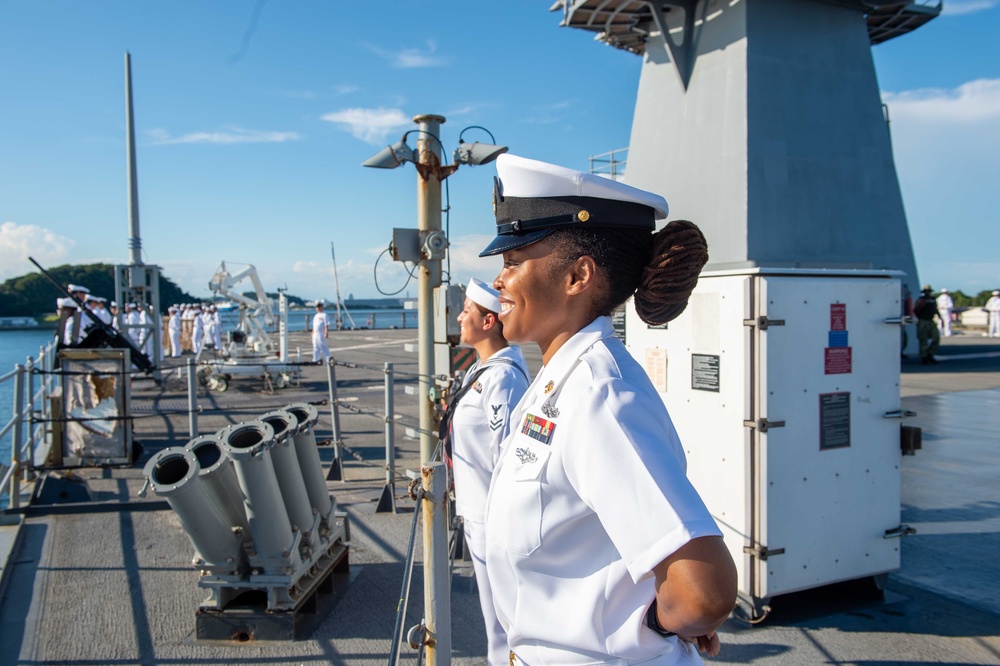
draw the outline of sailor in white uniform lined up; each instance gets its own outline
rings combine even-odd
[[[509,652],[506,636],[496,616],[485,561],[485,506],[492,473],[500,452],[500,445],[509,432],[511,425],[509,415],[529,385],[527,366],[520,348],[507,345],[498,316],[501,309],[497,291],[473,278],[467,289],[463,310],[459,315],[460,341],[475,348],[479,358],[466,374],[462,387],[453,393],[442,427],[450,445],[455,489],[456,513],[463,517],[465,536],[472,558],[488,640],[488,663],[492,666],[507,665]]]
[[[942,336],[948,337],[952,336],[951,329],[952,313],[954,309],[954,302],[947,289],[942,289],[936,300],[939,316],[939,330]]]
[[[170,350],[170,356],[176,358],[182,355],[180,343],[181,323],[177,306],[170,306],[168,309],[169,316],[168,323],[168,334]]]
[[[994,289],[991,293],[991,298],[987,300],[985,305],[988,315],[988,331],[987,335],[990,337],[1000,337],[1000,291]]]
[[[321,361],[325,363],[329,359],[330,353],[327,340],[329,325],[328,317],[324,311],[325,303],[323,300],[318,300],[315,305],[316,311],[312,323],[313,362],[317,362]]]
[[[496,279],[505,337],[513,343],[538,343],[544,366],[511,416],[512,425],[493,476],[486,507],[487,567],[497,615],[508,636],[511,663],[531,665],[636,664],[700,664],[699,649],[717,655],[720,645],[716,631],[735,606],[737,583],[735,566],[713,518],[686,476],[684,451],[664,405],[645,372],[615,336],[609,314],[634,293],[639,316],[649,324],[664,324],[682,312],[708,254],[703,235],[691,222],[672,222],[654,235],[655,219],[665,219],[667,207],[664,198],[601,177],[509,155],[499,156],[495,204],[498,235],[481,256],[503,253],[504,267]]]
[[[195,303],[192,308],[192,345],[194,353],[198,354],[201,352],[204,341],[205,333],[204,321],[201,315],[201,306]]]

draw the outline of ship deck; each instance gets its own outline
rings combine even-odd
[[[199,643],[193,640],[195,610],[206,595],[190,562],[193,550],[175,515],[153,494],[139,499],[144,461],[163,448],[188,442],[188,416],[178,413],[187,406],[185,383],[171,377],[160,387],[138,379],[133,385],[136,436],[145,447],[141,460],[132,467],[73,471],[89,488],[91,502],[81,509],[73,505],[33,506],[24,515],[0,607],[0,665],[49,665],[328,664],[387,664],[413,511],[403,480],[396,485],[396,513],[375,513],[385,483],[383,423],[369,414],[340,411],[345,454],[343,481],[329,481],[329,489],[351,520],[350,577],[334,607],[306,641],[269,643],[259,641]],[[837,585],[775,599],[768,620],[752,629],[730,620],[722,629],[723,652],[714,662],[761,664],[1000,664],[1000,485],[1000,344],[971,336],[944,340],[940,365],[927,367],[905,360],[902,383],[903,407],[919,413],[909,423],[923,427],[923,450],[903,460],[902,520],[919,531],[902,541],[902,569],[890,576],[884,600],[863,601]],[[236,379],[226,393],[200,394],[199,432],[208,433],[292,402],[324,400],[328,389],[324,367],[306,366],[301,385],[267,393],[258,379]],[[416,373],[416,355],[403,349],[417,337],[414,330],[331,332],[330,347],[338,360],[378,367],[392,361],[397,371]],[[485,640],[477,596],[466,571],[460,571],[452,585],[453,664],[485,664]],[[366,413],[384,412],[382,375],[369,369],[337,367],[338,397]],[[403,391],[416,377],[397,375],[396,413],[409,424],[417,423],[416,401]],[[397,473],[418,467],[419,442],[397,433]],[[422,613],[422,578],[416,566],[405,627],[417,624]],[[331,438],[329,407],[321,407],[317,439]],[[292,346],[310,347],[305,334],[294,334]],[[416,653],[404,646],[402,662],[415,663]],[[533,371],[541,364],[537,353],[527,353]],[[320,447],[324,462],[330,463],[332,447]]]

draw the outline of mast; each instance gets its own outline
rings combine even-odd
[[[331,253],[333,264],[333,270],[335,282],[335,291],[337,314],[337,322],[341,322],[341,309],[342,307],[347,318],[350,322],[352,328],[356,328],[354,321],[346,307],[342,305],[340,292],[339,289],[339,280],[336,263],[334,243],[331,240]]]
[[[141,266],[143,263],[141,255],[142,246],[140,233],[135,143],[131,77],[130,54],[126,50],[125,57],[126,111],[127,172],[129,241],[129,263],[134,266]]]

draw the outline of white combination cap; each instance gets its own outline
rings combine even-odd
[[[942,288],[941,291],[941,293],[948,293],[948,290],[946,288]]]
[[[995,296],[996,296],[1000,295],[1000,290],[994,290],[990,293]]]
[[[466,290],[466,296],[475,303],[494,313],[500,313],[501,307],[499,297],[500,292],[490,287],[480,280],[473,277],[470,283]]]
[[[78,304],[71,298],[65,297],[57,299],[57,307],[62,308],[69,308],[78,309]]]
[[[69,284],[67,287],[68,291],[73,292],[77,292],[90,293],[89,289],[83,286],[73,284]]]
[[[587,227],[608,228],[625,227],[655,230],[655,221],[667,218],[668,204],[662,196],[597,175],[503,153],[496,160],[498,177],[495,181],[494,196],[497,236],[479,256],[489,256],[537,242],[561,227]]]

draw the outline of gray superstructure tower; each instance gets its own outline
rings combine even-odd
[[[801,0],[583,0],[566,0],[552,8],[564,10],[563,25],[598,32],[598,39],[644,57],[634,116],[625,182],[666,195],[671,207],[671,219],[692,219],[705,231],[711,250],[711,268],[762,266],[897,269],[906,273],[905,282],[916,295],[919,283],[892,153],[888,121],[880,97],[870,46],[916,28],[937,16],[941,7],[901,3]]]

